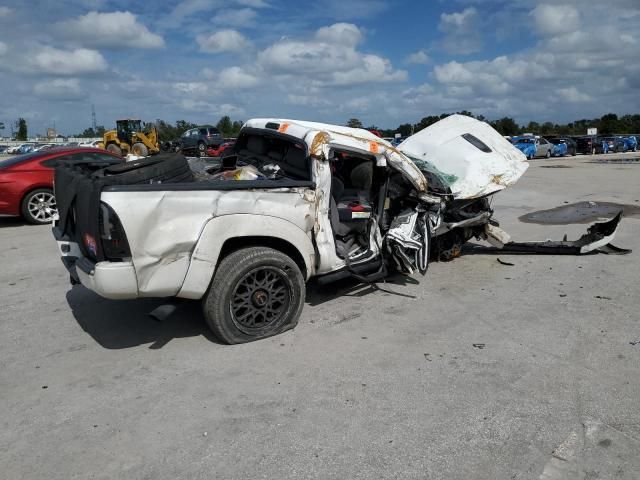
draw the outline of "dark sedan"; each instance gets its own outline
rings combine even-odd
[[[601,137],[591,136],[585,136],[583,137],[579,137],[575,139],[576,143],[576,149],[577,153],[588,155],[592,155],[598,153],[604,153],[602,139]]]
[[[7,158],[0,160],[0,214],[16,216],[22,216],[27,222],[35,224],[44,224],[51,223],[57,213],[55,197],[53,191],[54,168],[60,162],[73,162],[79,164],[91,165],[123,162],[123,159],[104,150],[98,150],[94,148],[69,148],[61,147]]]

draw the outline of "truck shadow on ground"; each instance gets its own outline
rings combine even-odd
[[[199,301],[154,298],[130,300],[109,300],[101,297],[82,286],[76,285],[67,292],[66,298],[74,317],[83,330],[89,334],[98,344],[107,349],[126,349],[148,344],[150,349],[160,349],[169,343],[172,339],[203,336],[212,343],[222,345],[212,334],[205,322]],[[306,305],[317,306],[331,301],[339,297],[360,297],[381,292],[410,297],[402,291],[402,285],[419,283],[416,279],[402,275],[395,275],[386,279],[386,283],[372,284],[363,284],[354,279],[345,279],[323,286],[311,281],[307,286]],[[149,314],[167,303],[176,307],[167,315],[163,315],[162,321],[156,319]]]
[[[221,344],[211,333],[206,324],[202,315],[200,301],[177,301],[170,299],[109,300],[101,297],[82,286],[76,285],[66,293],[67,301],[77,322],[98,344],[107,349],[123,349],[148,344],[150,349],[161,349],[173,339],[179,338],[203,336],[212,343]],[[155,319],[149,314],[160,306],[165,305],[169,300],[176,306],[174,311],[161,320]]]
[[[369,283],[362,283],[353,278],[347,278],[325,285],[321,285],[312,280],[307,286],[306,303],[311,306],[317,306],[331,301],[339,297],[363,297],[368,295],[384,293],[412,298],[412,296],[403,291],[403,287],[407,285],[416,285],[420,283],[417,279],[407,275],[395,274],[386,278],[385,282]]]

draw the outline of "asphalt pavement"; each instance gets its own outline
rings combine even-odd
[[[495,216],[515,240],[574,239],[586,230],[587,224],[544,225],[519,221],[522,215],[579,202],[605,202],[626,206],[631,215],[623,219],[614,244],[635,250],[631,255],[537,256],[471,252],[449,263],[432,263],[426,276],[396,277],[374,288],[347,281],[321,288],[311,283],[299,327],[275,338],[238,346],[219,345],[208,334],[197,302],[181,302],[175,313],[160,323],[147,315],[163,300],[108,301],[79,286],[70,286],[49,227],[24,225],[19,219],[0,218],[0,478],[14,479],[375,479],[640,479],[640,220],[632,207],[640,206],[640,163],[632,153],[619,162],[599,163],[599,156],[532,161],[527,174],[512,188],[494,196]]]

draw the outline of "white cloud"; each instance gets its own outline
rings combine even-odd
[[[108,13],[100,13],[93,11],[82,16],[56,24],[57,31],[67,38],[78,41],[84,46],[115,48],[160,48],[164,46],[164,41],[162,37],[149,31],[146,26],[138,22],[137,16],[127,11],[120,11]]]
[[[317,108],[327,107],[331,105],[331,102],[325,98],[317,95],[304,95],[288,94],[287,97],[286,102],[291,105],[308,107]]]
[[[538,31],[544,35],[556,35],[568,32],[574,32],[580,27],[580,17],[577,8],[569,5],[557,4],[542,4],[534,8],[531,14],[534,18]]]
[[[208,117],[212,118],[225,115],[228,115],[236,118],[245,114],[245,111],[242,107],[228,103],[220,104],[215,104],[210,102],[202,101],[202,99],[184,99],[178,105],[185,111],[195,113],[206,113]]]
[[[223,10],[212,18],[213,24],[230,27],[245,27],[253,25],[258,13],[254,9],[248,8],[242,8],[244,9],[230,10]]]
[[[563,98],[569,102],[575,103],[584,102],[588,102],[592,100],[591,96],[584,92],[579,91],[575,86],[570,86],[572,87],[558,89],[558,92]]]
[[[413,64],[425,64],[429,63],[429,57],[424,50],[420,50],[409,55],[408,55],[406,59],[406,63]]]
[[[264,8],[269,7],[269,4],[263,0],[235,0],[235,3],[242,6],[246,6],[254,8]]]
[[[0,56],[2,56],[6,54],[8,50],[7,44],[5,43],[0,41]]]
[[[83,48],[70,51],[62,50],[51,47],[43,47],[40,51],[33,56],[30,61],[31,65],[39,72],[63,76],[67,76],[98,73],[107,70],[107,63],[103,56],[97,51]]]
[[[78,79],[74,78],[68,79],[56,79],[49,81],[38,82],[34,86],[33,93],[40,98],[54,100],[75,100],[80,99],[86,96],[85,92],[81,88]]]
[[[475,19],[478,13],[475,7],[468,7],[461,12],[457,12],[449,14],[445,13],[441,14],[440,23],[441,28],[445,30],[454,29],[463,29],[468,27]]]
[[[10,8],[5,6],[0,6],[0,18],[9,16],[10,15],[13,13],[13,9]]]
[[[315,38],[320,41],[330,44],[342,45],[354,47],[362,41],[363,35],[359,28],[356,25],[348,23],[337,23],[333,25],[322,27],[316,31]]]
[[[445,34],[442,42],[442,46],[448,53],[464,55],[470,54],[481,50],[482,44],[480,34],[478,27],[479,15],[476,7],[469,7],[460,12],[441,14],[439,26],[439,30]]]
[[[239,89],[244,89],[254,87],[259,84],[259,79],[255,76],[249,73],[242,68],[237,66],[233,66],[222,70],[218,75],[217,80],[217,84],[220,88]]]
[[[361,33],[355,25],[339,23],[319,29],[312,40],[286,40],[275,43],[258,54],[258,64],[266,71],[274,75],[288,76],[299,81],[303,78],[311,85],[320,86],[351,85],[369,83],[380,83],[407,80],[407,72],[402,70],[394,70],[389,60],[376,55],[362,53],[355,48],[361,39]]]
[[[183,0],[176,5],[170,13],[158,23],[163,27],[169,29],[174,29],[181,28],[186,21],[191,17],[204,12],[211,12],[221,8],[228,8],[232,5],[254,9],[266,8],[270,5],[263,0],[229,0],[224,2],[221,0]],[[200,24],[202,23],[200,18]]]
[[[209,68],[203,68],[202,73],[203,77],[212,81],[211,84],[215,86],[216,89],[246,89],[254,87],[260,83],[260,78],[251,72],[248,72],[246,68],[236,66],[232,66],[217,72]]]
[[[214,33],[206,35],[197,35],[197,41],[200,46],[200,51],[208,53],[236,52],[246,49],[250,47],[250,42],[238,31],[231,29],[227,29],[223,30],[220,30]]]

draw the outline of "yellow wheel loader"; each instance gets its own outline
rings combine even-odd
[[[160,149],[158,141],[158,136],[156,128],[152,125],[143,131],[140,120],[130,119],[116,120],[116,130],[112,130],[105,132],[103,139],[104,148],[118,155],[125,156],[130,153],[136,155],[145,157],[151,155],[159,153]]]

